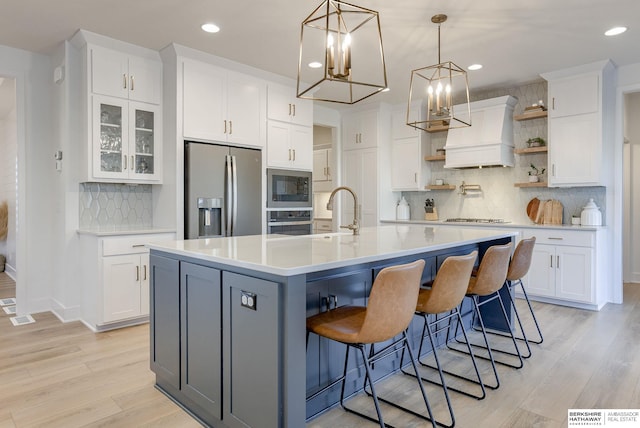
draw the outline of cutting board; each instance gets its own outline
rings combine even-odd
[[[531,219],[529,220],[536,222],[536,219],[540,203],[540,201],[537,197],[533,197],[529,202],[526,209],[527,216]]]
[[[542,221],[543,224],[562,224],[563,210],[563,206],[561,202],[555,199],[551,199],[544,202],[543,216]]]

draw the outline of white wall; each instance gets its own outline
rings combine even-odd
[[[50,113],[51,72],[50,59],[46,56],[4,46],[0,46],[0,75],[16,77],[16,110],[18,166],[18,195],[16,247],[16,266],[18,286],[16,292],[18,314],[31,313],[49,310],[50,284],[53,278],[54,259],[51,255],[58,251],[54,246],[52,231],[58,226],[51,219],[51,215],[57,195],[51,184],[53,177],[52,162],[52,143]]]
[[[17,202],[16,181],[17,137],[16,128],[15,85],[13,79],[5,79],[2,85],[5,86],[10,94],[4,102],[10,103],[14,106],[4,117],[0,117],[0,202],[7,201],[9,210],[8,223],[8,233],[5,240],[0,241],[0,254],[4,255],[6,259],[5,270],[9,275],[15,278],[16,260],[16,206]]]

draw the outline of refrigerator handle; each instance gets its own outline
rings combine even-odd
[[[232,189],[233,187],[232,164],[232,155],[225,155],[225,199],[224,203],[225,209],[225,236],[232,236],[232,205],[233,193]]]
[[[238,191],[237,168],[237,163],[235,155],[231,155],[232,167],[232,176],[233,204],[232,211],[233,209],[231,228],[231,236],[235,235],[234,234],[234,229],[237,222],[238,204]]]

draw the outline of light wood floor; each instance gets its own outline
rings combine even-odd
[[[154,377],[148,368],[148,325],[95,334],[78,322],[63,324],[50,313],[34,314],[37,323],[13,327],[4,311],[0,311],[0,428],[41,426],[52,427],[107,426],[122,427],[198,427],[197,423],[153,387]],[[640,408],[640,285],[627,284],[624,289],[625,303],[621,305],[607,305],[600,313],[542,304],[534,304],[545,333],[545,343],[534,347],[532,356],[521,370],[499,367],[502,385],[497,391],[489,391],[486,400],[478,401],[452,392],[458,427],[566,427],[567,408]],[[311,421],[307,427],[371,427],[375,425],[335,408]],[[412,395],[414,381],[404,375],[395,375],[379,384],[379,392],[398,395],[402,391],[404,403],[416,402],[418,393]],[[422,422],[382,407],[388,422],[400,427],[425,426]],[[14,297],[13,284],[4,273],[0,273],[0,298]],[[438,416],[445,418],[439,391],[429,387],[428,392]],[[373,410],[367,398],[355,397],[352,405]]]

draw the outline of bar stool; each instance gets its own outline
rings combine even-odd
[[[511,328],[511,324],[499,292],[505,282],[509,264],[509,259],[512,245],[510,243],[502,245],[489,246],[483,257],[477,272],[477,276],[471,276],[465,296],[471,299],[473,305],[472,310],[463,315],[473,314],[473,324],[477,319],[484,341],[485,345],[471,344],[467,339],[466,343],[474,347],[486,349],[488,356],[476,354],[476,357],[490,361],[495,379],[495,385],[483,384],[488,388],[497,389],[500,384],[496,367],[496,363],[516,368],[523,368],[523,360]],[[515,351],[514,355],[518,357],[519,364],[512,364],[507,362],[494,360],[493,352],[506,352],[490,347],[480,308],[497,299]],[[457,343],[465,343],[458,339],[457,326],[454,337]],[[467,354],[466,351],[449,346],[450,349]]]
[[[307,400],[314,398],[338,382],[342,383],[340,403],[345,410],[380,424],[381,428],[385,426],[371,374],[371,364],[398,351],[396,345],[402,344],[403,353],[406,348],[417,374],[417,369],[414,357],[406,332],[415,310],[420,286],[420,280],[425,264],[424,260],[418,260],[412,263],[384,268],[377,276],[372,287],[367,307],[353,306],[344,306],[307,318],[307,331],[347,345],[345,358],[344,371],[341,378],[307,398]],[[349,351],[353,347],[359,351],[363,359],[366,373],[364,383],[365,388],[368,380],[378,419],[359,412],[345,406],[344,397]],[[418,377],[418,384],[428,412],[428,417],[393,403],[393,405],[422,418],[431,421],[432,425],[436,426],[422,381]],[[365,347],[377,343],[384,342],[394,338],[392,343],[373,353],[367,353]]]
[[[520,241],[515,250],[511,261],[507,275],[507,282],[510,292],[510,296],[516,317],[523,336],[522,338],[518,337],[517,339],[526,341],[530,357],[531,351],[528,345],[530,343],[541,344],[543,341],[543,336],[538,322],[529,299],[523,283],[522,278],[527,275],[531,265],[532,255],[536,240],[535,236]],[[533,340],[527,338],[524,328],[516,308],[513,296],[515,289],[519,284],[526,301],[537,331],[539,339]]]
[[[528,272],[531,262],[532,254],[536,238],[530,238],[521,240],[517,246],[512,257],[507,274],[506,283],[509,291],[508,296],[521,332],[523,337],[516,337],[517,340],[524,341],[528,353],[521,358],[528,358],[532,355],[529,343],[534,343],[539,344],[543,342],[543,337],[533,309],[523,284],[522,279]],[[527,304],[540,338],[539,340],[532,340],[528,339],[514,299],[515,287],[520,285]],[[491,331],[488,333],[509,338],[507,334],[495,331]],[[515,354],[510,352],[504,352],[504,353],[515,356]]]
[[[435,381],[422,377],[423,380],[442,387],[449,411],[451,421],[451,425],[438,424],[447,427],[453,427],[455,423],[455,418],[448,390],[456,391],[475,398],[482,399],[486,394],[476,362],[470,344],[468,349],[478,379],[476,383],[481,387],[482,393],[480,397],[455,388],[447,387],[445,380],[444,373],[457,377],[461,376],[442,369],[438,356],[436,343],[433,337],[441,331],[449,329],[450,319],[455,318],[459,322],[466,340],[466,333],[458,307],[465,296],[474,264],[477,257],[477,250],[465,256],[449,256],[440,267],[430,289],[421,288],[415,313],[423,318],[424,322],[417,361],[422,365],[437,370],[439,374],[440,382]],[[429,339],[436,365],[435,367],[421,361],[420,357],[425,337]],[[403,373],[414,376],[413,374],[403,369]],[[443,322],[447,322],[447,326],[439,327]],[[430,321],[428,315],[432,315]]]

